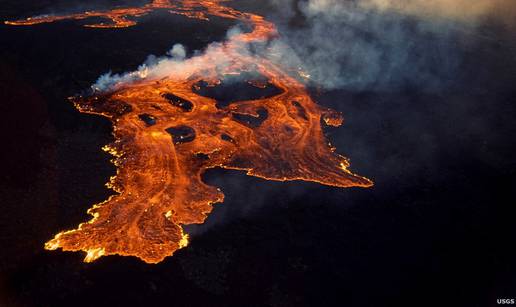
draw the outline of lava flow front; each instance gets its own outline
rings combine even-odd
[[[88,25],[92,27],[123,27],[135,25],[134,19],[157,9],[166,9],[170,12],[207,20],[209,15],[235,19],[252,25],[252,32],[237,34],[203,54],[181,61],[181,67],[164,77],[142,76],[115,85],[109,90],[86,97],[71,98],[81,112],[98,114],[108,117],[113,124],[115,141],[103,149],[114,155],[118,173],[108,184],[118,193],[87,211],[94,217],[90,221],[80,224],[77,229],[63,232],[47,243],[46,248],[88,252],[85,261],[92,261],[103,255],[133,255],[149,263],[157,263],[189,243],[181,225],[203,223],[214,204],[223,201],[224,196],[220,190],[203,183],[201,176],[208,169],[218,167],[245,171],[249,175],[271,180],[305,180],[338,187],[369,187],[372,181],[349,172],[346,158],[335,153],[324,137],[321,124],[337,126],[341,123],[340,115],[334,111],[322,108],[313,101],[300,81],[287,73],[278,65],[262,57],[240,51],[247,44],[265,42],[278,36],[274,25],[260,16],[235,10],[223,5],[223,1],[186,0],[177,2],[158,0],[142,7],[83,13],[63,16],[44,16],[6,23],[14,25],[22,25],[56,21],[69,18],[82,19],[94,16],[107,18],[113,22]],[[242,80],[249,93],[261,93],[238,101],[221,99],[216,93],[232,78]],[[226,58],[225,65],[219,65],[219,56]]]

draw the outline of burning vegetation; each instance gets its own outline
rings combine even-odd
[[[87,211],[94,218],[75,229],[59,233],[44,246],[49,250],[60,248],[66,251],[86,251],[85,261],[90,262],[102,256],[115,254],[138,257],[147,263],[156,263],[188,244],[188,236],[183,232],[182,225],[203,223],[215,203],[223,202],[224,196],[219,189],[205,184],[200,177],[206,170],[215,167],[246,171],[248,175],[276,181],[303,180],[338,187],[369,187],[372,181],[349,172],[347,159],[335,153],[323,135],[321,123],[338,127],[342,121],[340,114],[319,106],[312,100],[303,84],[276,64],[257,55],[239,52],[243,44],[265,42],[277,36],[275,26],[260,16],[243,12],[224,6],[222,1],[183,0],[179,1],[156,0],[142,7],[56,16],[43,16],[5,23],[13,25],[28,25],[67,19],[85,19],[91,17],[104,17],[111,22],[87,25],[89,27],[128,27],[136,24],[135,19],[157,9],[162,9],[189,17],[208,20],[209,16],[237,19],[252,26],[250,32],[235,34],[215,48],[227,58],[226,65],[220,65],[206,53],[184,60],[182,65],[189,67],[164,77],[141,76],[128,82],[121,82],[107,91],[97,92],[90,96],[70,98],[80,112],[103,115],[113,123],[115,141],[103,148],[115,157],[113,161],[117,168],[117,173],[108,184],[117,194]],[[237,93],[238,99],[227,95]],[[237,82],[231,78],[247,81]]]

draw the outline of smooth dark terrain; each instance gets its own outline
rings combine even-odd
[[[516,57],[516,43],[509,33],[497,32],[500,37],[479,41],[463,52],[456,85],[443,92],[428,94],[408,86],[396,92],[322,90],[312,89],[316,100],[345,114],[344,126],[326,130],[329,139],[338,151],[351,159],[351,170],[376,182],[371,189],[338,189],[305,182],[270,182],[232,171],[212,170],[205,175],[205,181],[224,190],[226,201],[217,205],[205,224],[186,228],[192,235],[191,244],[160,264],[150,265],[131,257],[104,257],[90,264],[81,262],[85,254],[43,250],[43,244],[61,230],[70,229],[89,218],[85,210],[113,193],[103,185],[116,170],[100,147],[112,141],[110,122],[101,117],[79,113],[66,98],[87,88],[106,71],[121,72],[133,70],[150,54],[163,55],[175,42],[186,45],[189,51],[201,49],[211,42],[223,40],[232,22],[216,18],[209,23],[164,13],[156,13],[142,18],[140,25],[123,30],[81,28],[81,22],[65,21],[28,27],[13,27],[0,24],[1,187],[0,191],[0,306],[397,306],[496,306],[496,298],[516,298],[516,224],[514,220],[516,201]],[[45,12],[47,8],[64,9],[65,1],[17,1],[3,1],[0,7],[0,20],[15,19]],[[131,1],[89,1],[90,7],[110,6]],[[255,11],[268,9],[254,4]]]

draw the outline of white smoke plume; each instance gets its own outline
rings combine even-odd
[[[212,43],[205,49],[203,57],[195,56],[186,59],[186,50],[184,46],[180,44],[175,44],[172,49],[167,52],[165,56],[159,57],[152,55],[148,56],[145,62],[135,71],[122,74],[113,74],[109,72],[101,76],[91,88],[96,91],[108,91],[115,90],[123,85],[144,79],[160,79],[166,77],[187,78],[200,67],[204,67],[206,62],[217,63],[224,66],[229,60],[229,56],[220,43]]]
[[[154,80],[161,79],[166,77],[180,79],[186,79],[196,72],[203,68],[214,65],[221,69],[231,64],[232,59],[239,55],[242,55],[249,52],[247,46],[240,43],[236,46],[242,46],[236,50],[224,48],[224,42],[213,42],[206,47],[203,51],[195,50],[191,57],[187,57],[187,48],[181,44],[175,44],[164,56],[158,57],[154,55],[149,55],[143,64],[138,67],[136,71],[120,74],[113,74],[109,72],[99,77],[97,81],[90,87],[95,91],[99,92],[112,91],[131,83],[144,79]],[[226,42],[231,40],[242,31],[236,27],[230,29],[227,33],[226,38]]]
[[[499,23],[510,28],[516,16],[516,1],[512,0],[310,0],[306,1],[284,0],[271,0],[277,9],[269,18],[278,25],[281,37],[263,48],[242,48],[238,52],[248,53],[253,52],[295,70],[301,69],[309,75],[313,84],[328,89],[341,88],[353,91],[373,90],[386,91],[398,91],[408,87],[430,92],[437,92],[452,86],[461,63],[461,54],[466,47],[465,42],[477,39],[486,39],[485,33],[479,34],[479,29],[489,22]],[[100,77],[92,87],[98,91],[112,90],[123,84],[144,78],[160,78],[170,76],[186,77],[206,61],[226,66],[231,57],[220,43],[213,43],[201,52],[207,56],[199,57],[199,50],[188,58],[184,45],[176,45],[163,57],[150,56],[136,71],[120,75],[108,73]],[[292,26],[286,21],[294,18],[303,19],[302,25]],[[238,29],[233,28],[228,33],[227,39],[238,33]]]
[[[370,90],[397,91],[410,87],[429,92],[441,91],[452,86],[461,64],[462,55],[472,41],[487,40],[494,39],[484,27],[490,23],[500,25],[509,29],[516,18],[516,1],[510,0],[322,0],[296,1],[298,14],[293,17],[292,0],[274,0],[280,13],[282,7],[287,9],[272,18],[278,21],[283,40],[274,45],[272,55],[284,63],[288,63],[295,67],[301,67],[310,74],[314,83],[325,88],[342,88],[354,91]],[[293,27],[281,20],[303,19],[302,25]]]
[[[95,91],[106,91],[115,89],[119,86],[125,84],[149,77],[158,77],[166,71],[166,74],[170,74],[170,72],[174,71],[178,73],[185,71],[185,64],[186,50],[184,46],[180,44],[176,44],[168,51],[164,57],[157,57],[151,54],[142,65],[140,65],[136,71],[123,74],[113,74],[109,72],[101,76],[92,87]]]

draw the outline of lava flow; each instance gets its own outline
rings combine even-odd
[[[249,175],[271,180],[305,180],[338,187],[371,187],[372,181],[349,172],[347,159],[335,153],[324,137],[321,124],[338,126],[342,121],[338,113],[318,106],[311,98],[303,84],[299,80],[283,71],[280,66],[262,57],[240,51],[245,44],[265,42],[278,36],[275,26],[258,15],[241,12],[223,5],[223,1],[186,0],[175,2],[159,0],[141,7],[58,16],[44,16],[6,23],[20,25],[48,22],[70,18],[82,19],[94,16],[107,18],[113,22],[89,25],[93,27],[122,27],[135,25],[134,19],[157,9],[164,9],[193,18],[206,19],[211,16],[236,19],[252,25],[252,32],[235,34],[209,52],[175,63],[182,69],[175,69],[163,78],[144,74],[89,97],[76,97],[71,99],[81,112],[99,114],[109,118],[113,124],[115,141],[103,148],[115,156],[113,161],[117,168],[117,173],[108,184],[117,194],[88,210],[93,218],[76,229],[59,233],[44,246],[49,249],[61,248],[66,251],[87,251],[86,262],[92,261],[103,255],[129,255],[138,257],[147,263],[158,263],[188,243],[188,238],[181,225],[203,223],[214,204],[223,201],[224,196],[220,190],[204,183],[201,176],[208,169],[217,167],[245,171]],[[250,92],[262,93],[236,101],[219,97],[217,91],[235,77],[246,80]],[[219,65],[221,57],[226,58],[225,65]]]

